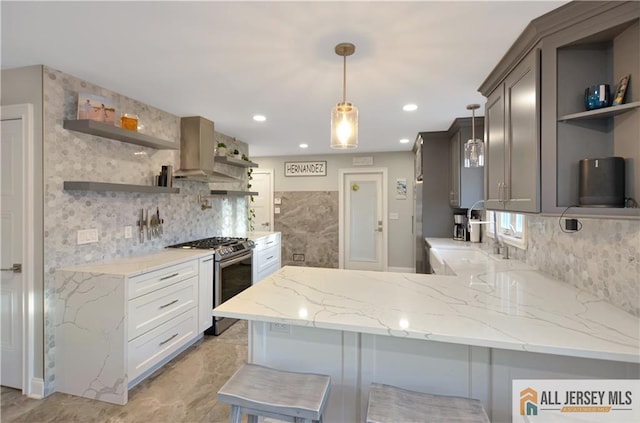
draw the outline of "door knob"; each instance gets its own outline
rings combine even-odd
[[[2,271],[11,271],[15,273],[21,273],[22,269],[22,265],[18,263],[19,264],[12,264],[14,265],[10,268],[4,268],[0,269]]]

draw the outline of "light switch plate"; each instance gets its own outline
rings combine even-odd
[[[274,214],[280,214],[280,207],[275,207],[274,210]]]
[[[274,198],[274,204],[276,205],[280,205],[281,203],[281,198],[277,197],[278,198]]]
[[[129,239],[132,238],[132,226],[125,226],[124,231],[124,235],[125,239]]]
[[[78,245],[98,242],[98,230],[94,228],[93,229],[77,230],[77,243]]]

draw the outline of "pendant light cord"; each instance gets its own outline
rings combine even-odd
[[[476,141],[475,134],[475,109],[472,109],[472,138],[474,145]]]
[[[346,53],[345,55],[343,51],[343,103],[346,102]]]

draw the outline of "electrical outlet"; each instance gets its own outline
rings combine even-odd
[[[280,207],[275,207],[274,210],[274,214],[280,214]]]
[[[279,323],[270,323],[270,331],[273,332],[281,333],[285,333],[289,334],[291,332],[289,324]]]
[[[124,235],[125,239],[129,239],[132,238],[132,226],[125,226],[124,231]]]
[[[305,261],[305,255],[303,254],[293,254],[293,261]]]
[[[87,229],[83,230],[77,230],[77,243],[78,245],[98,242],[98,229]]]

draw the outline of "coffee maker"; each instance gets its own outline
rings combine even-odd
[[[455,213],[454,216],[453,239],[461,241],[467,241],[467,217],[465,213]]]

